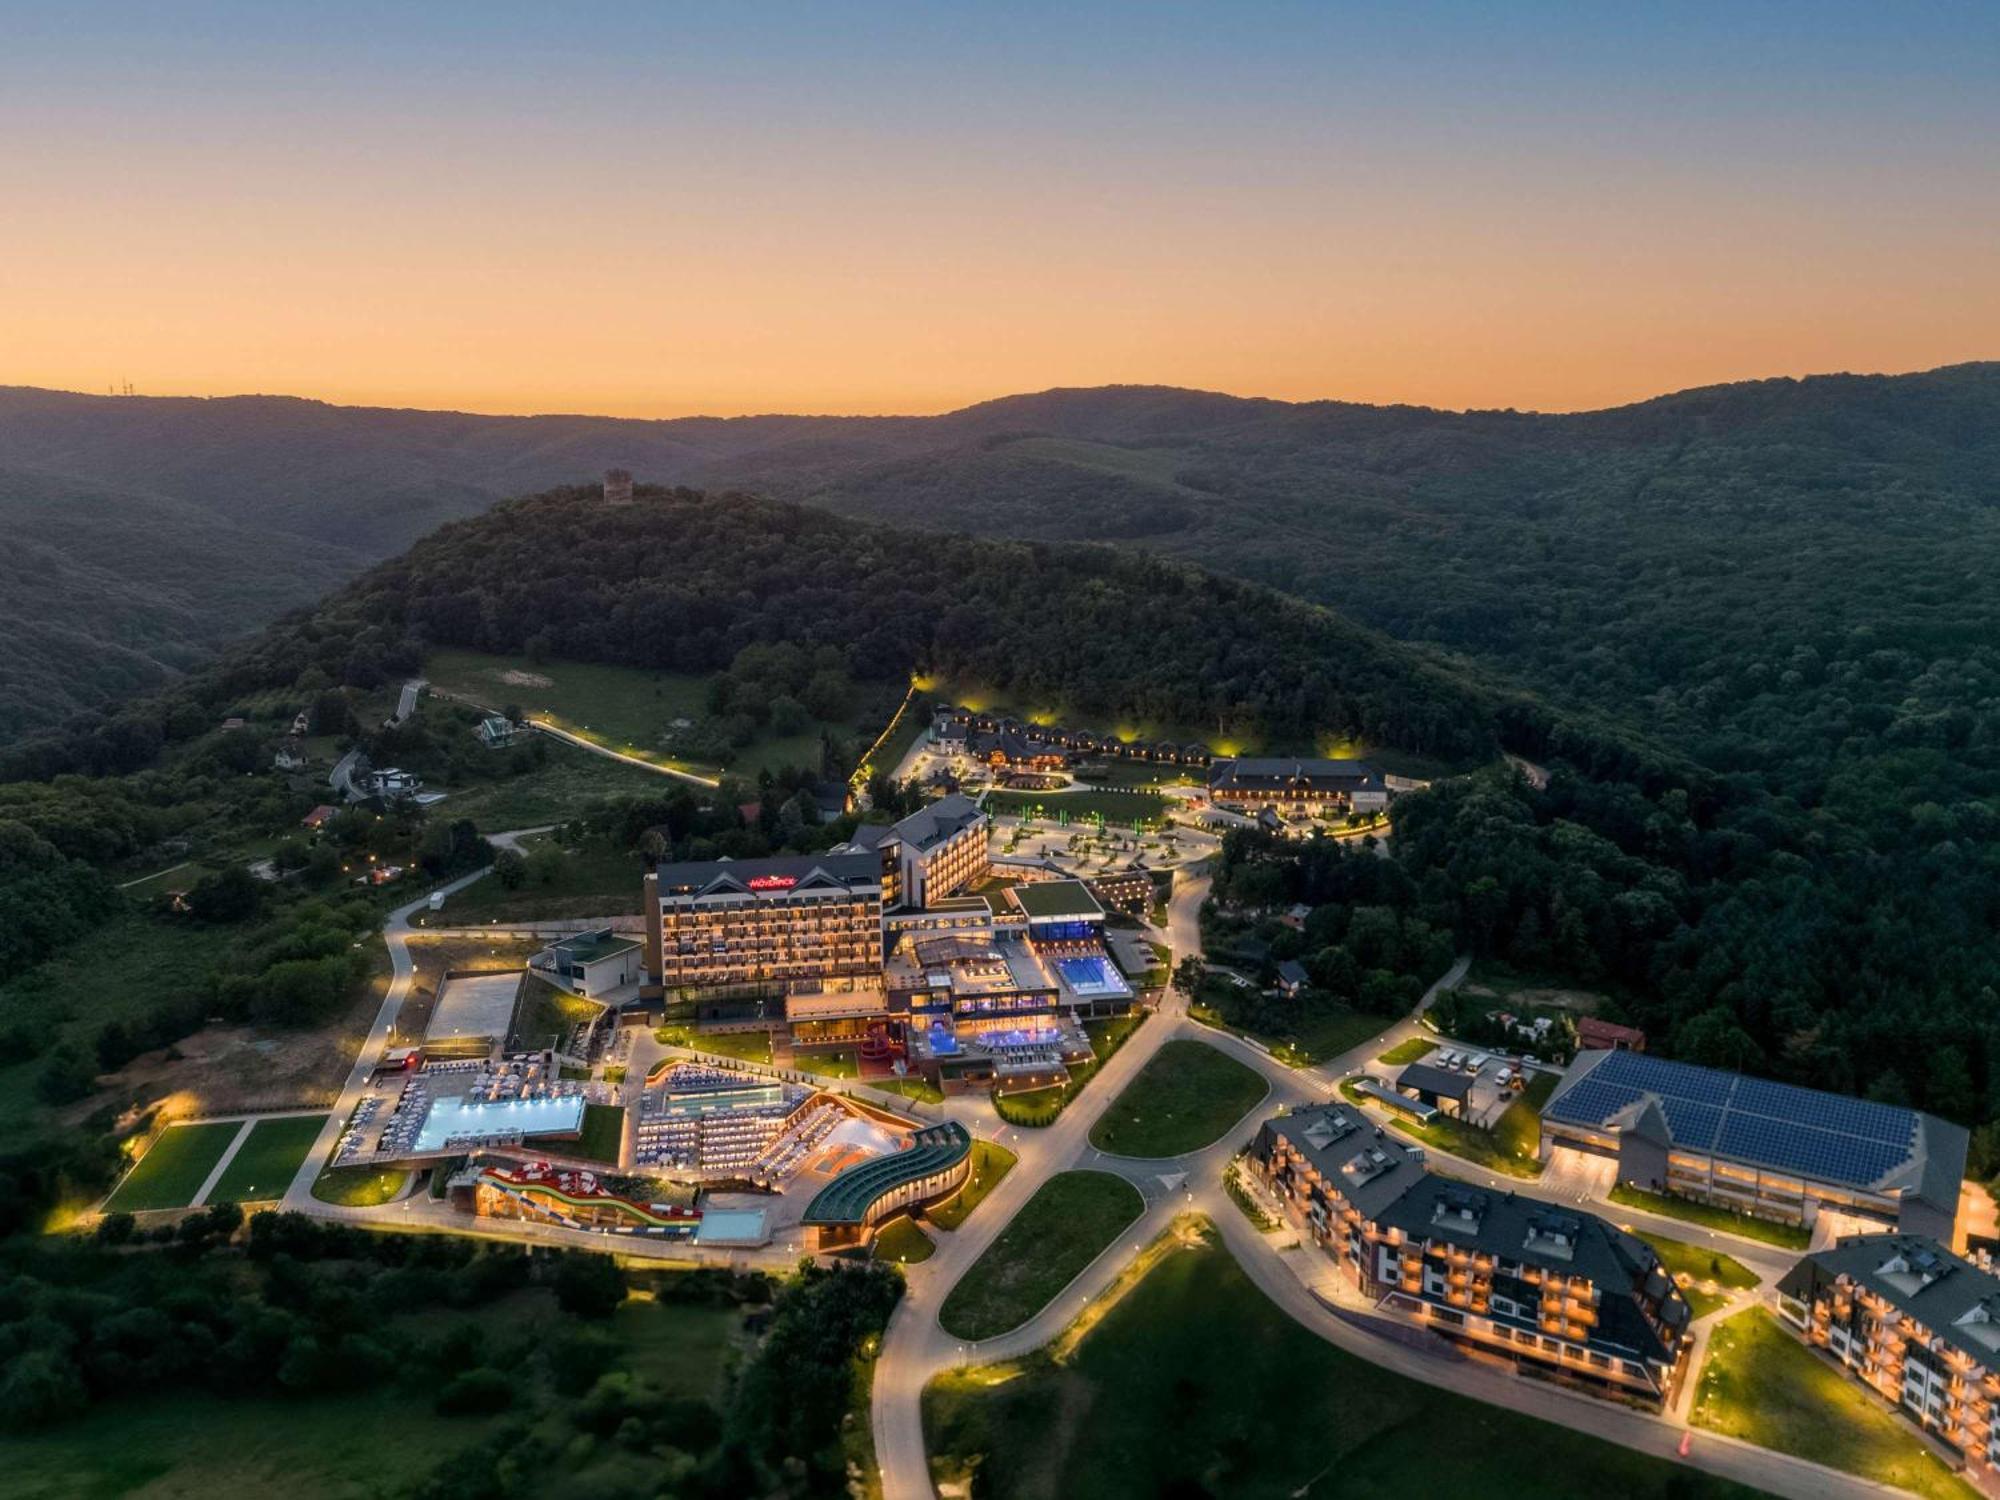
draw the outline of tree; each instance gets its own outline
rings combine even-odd
[[[516,849],[506,848],[496,854],[493,867],[495,877],[504,889],[517,891],[526,883],[528,872],[526,860]]]
[[[203,922],[220,924],[246,922],[261,910],[265,896],[264,884],[242,866],[232,865],[223,870],[204,877],[187,892],[186,899],[190,913]]]
[[[1207,970],[1203,959],[1197,955],[1190,955],[1181,959],[1174,967],[1171,983],[1175,992],[1191,1000],[1198,994],[1206,980]]]
[[[624,1300],[626,1293],[625,1277],[613,1257],[585,1252],[569,1252],[556,1263],[552,1283],[559,1306],[571,1315],[593,1319],[608,1318]]]

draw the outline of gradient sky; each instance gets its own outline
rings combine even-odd
[[[1715,381],[1834,370],[1906,370],[2000,355],[2000,5],[1259,4],[571,4],[0,4],[0,383],[166,394],[289,393],[354,403],[629,414],[933,411],[1048,385],[1160,382],[1284,397],[1575,410]]]

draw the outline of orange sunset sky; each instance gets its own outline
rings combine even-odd
[[[304,7],[91,8],[16,18],[0,58],[0,383],[163,394],[291,393],[350,403],[650,415],[764,411],[925,412],[1046,386],[1153,381],[1283,397],[1575,410],[1715,381],[1836,370],[1904,370],[2000,355],[2000,50],[1994,13],[1807,6],[1630,8],[1421,6],[833,7]]]

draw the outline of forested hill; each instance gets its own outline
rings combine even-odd
[[[1102,547],[1011,543],[883,528],[780,502],[642,486],[638,504],[611,508],[592,485],[535,496],[450,525],[172,691],[124,709],[104,727],[16,753],[16,774],[136,770],[180,724],[205,729],[239,697],[275,687],[374,686],[420,667],[427,649],[445,647],[706,673],[726,669],[747,645],[785,642],[835,655],[852,676],[900,683],[917,673],[980,684],[1108,726],[1127,721],[1177,725],[1222,742],[1236,737],[1306,751],[1339,738],[1473,763],[1495,757],[1503,729],[1543,749],[1549,729],[1530,700],[1496,694],[1437,661],[1279,593],[1174,562]]]
[[[932,418],[765,417],[647,422],[576,416],[522,418],[342,407],[286,398],[111,398],[0,388],[0,468],[88,497],[125,496],[142,526],[163,503],[187,507],[188,525],[167,536],[166,567],[192,547],[217,563],[214,587],[152,614],[121,606],[121,589],[148,590],[159,568],[148,548],[45,561],[68,606],[60,640],[38,630],[0,671],[0,740],[128,694],[137,678],[172,667],[454,518],[621,463],[648,481],[748,490],[894,523],[1031,539],[1097,539],[1139,545],[1302,594],[1376,629],[1478,655],[1523,683],[1645,721],[1720,765],[1753,765],[1797,715],[1746,719],[1738,708],[1787,670],[1794,646],[1809,647],[1822,669],[1857,652],[1905,652],[1916,666],[1869,696],[1900,702],[1938,652],[1993,628],[1982,583],[2000,546],[2000,365],[1971,365],[1914,376],[1777,380],[1694,391],[1611,411],[1562,417],[1254,400],[1168,388],[1122,387],[1016,396]],[[1772,649],[1749,657],[1714,645],[1755,636]]]

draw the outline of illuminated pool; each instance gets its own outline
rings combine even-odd
[[[477,1102],[447,1096],[433,1101],[411,1149],[414,1155],[434,1154],[452,1150],[473,1138],[509,1135],[528,1137],[547,1135],[575,1135],[580,1133],[586,1103],[581,1096]]]
[[[1113,996],[1129,994],[1129,990],[1121,976],[1112,971],[1105,959],[1095,957],[1058,958],[1056,966],[1070,989],[1080,996],[1089,997]]]

